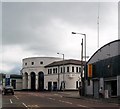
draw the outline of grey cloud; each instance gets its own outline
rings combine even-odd
[[[84,28],[87,27],[87,28],[96,30],[97,26],[97,15],[98,3],[80,2],[81,3],[71,2],[62,2],[58,3],[52,2],[41,2],[43,3],[37,2],[38,3],[30,2],[4,2],[2,6],[3,10],[2,11],[2,15],[3,19],[2,24],[2,37],[3,35],[2,41],[3,45],[16,44],[23,46],[24,45],[28,47],[26,48],[31,48],[31,45],[33,48],[37,48],[37,46],[48,48],[52,46],[56,45],[56,49],[60,43],[62,43],[61,37],[62,33],[62,30],[59,31],[57,30],[61,28],[55,28],[52,22],[55,19],[60,19],[62,21],[60,25],[64,25],[64,22],[65,22],[71,25],[76,26],[80,28]],[[102,21],[106,20],[106,15],[104,18],[103,16],[108,14],[109,12],[109,5],[112,5],[112,3],[100,3],[101,12],[100,13],[102,20]],[[104,27],[107,25],[102,22],[102,27]],[[105,13],[108,12],[107,14]]]
[[[32,2],[3,2],[2,7],[2,43],[4,48],[4,46],[8,46],[11,44],[16,45],[20,45],[24,52],[25,51],[29,51],[35,54],[36,55],[49,55],[53,56],[55,53],[63,50],[67,57],[74,57],[76,53],[72,52],[75,50],[71,49],[65,51],[66,41],[69,38],[64,38],[66,37],[64,28],[63,28],[58,25],[54,24],[56,20],[56,19],[60,20],[59,24],[64,26],[67,24],[74,28],[75,27],[77,27],[81,31],[84,27],[87,31],[91,30],[96,32],[97,26],[97,15],[98,3],[94,2],[95,3],[83,2]],[[100,20],[102,20],[102,27],[104,27],[100,29],[108,28],[107,26],[108,22],[107,19],[109,19],[112,15],[113,17],[113,11],[111,14],[111,7],[115,4],[113,3],[100,3]],[[13,71],[19,69],[20,67],[17,63],[13,63],[11,64],[17,65],[15,69],[13,69]],[[10,62],[3,62],[6,63],[12,63]]]
[[[93,22],[96,23],[96,18],[92,16],[96,15],[96,11],[97,7],[96,8],[96,3],[3,3],[3,25],[2,23],[3,31],[3,44],[11,44],[18,43],[16,44],[26,43],[29,38],[29,42],[34,42],[32,41],[36,40],[36,29],[40,28],[39,29],[40,32],[41,30],[41,35],[42,34],[46,33],[44,32],[45,30],[48,26],[52,28],[51,19],[59,18],[71,24],[72,25],[83,26],[83,27],[87,25],[88,26],[90,25],[91,29],[93,26]],[[92,9],[92,13],[91,11],[88,11]],[[84,9],[82,8],[87,7]],[[42,33],[43,30],[44,33]],[[89,16],[89,20],[88,18]]]

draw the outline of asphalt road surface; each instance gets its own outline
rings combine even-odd
[[[58,109],[56,108],[63,109],[81,109],[79,108],[92,109],[101,108],[108,109],[106,108],[111,109],[120,109],[120,106],[119,108],[118,104],[113,103],[97,102],[99,101],[87,100],[74,98],[66,97],[65,98],[64,93],[58,92],[15,92],[15,95],[3,95],[2,98],[2,109],[9,109],[7,108],[11,109],[13,108],[15,109],[20,108],[20,109],[24,108],[25,109],[44,108],[50,108],[51,106],[51,109]]]

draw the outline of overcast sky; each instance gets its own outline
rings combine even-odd
[[[55,57],[62,57],[61,55],[57,55],[57,52],[64,53],[66,59],[81,59],[80,55],[81,49],[81,41],[84,37],[81,35],[75,35],[71,34],[72,31],[77,32],[83,33],[87,35],[87,55],[90,56],[97,50],[97,36],[98,38],[97,31],[98,6],[99,8],[99,23],[100,21],[99,30],[99,47],[101,47],[105,44],[118,39],[118,2],[100,2],[102,3],[94,2],[3,2],[2,5],[2,50],[0,50],[2,57],[0,72],[7,73],[19,73],[22,63],[23,58],[40,56]]]

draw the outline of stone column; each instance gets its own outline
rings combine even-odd
[[[35,83],[36,81],[36,90],[38,90],[38,74],[36,74]]]
[[[28,89],[31,89],[31,75],[29,73],[28,78]]]

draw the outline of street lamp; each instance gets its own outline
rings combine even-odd
[[[83,40],[82,38],[82,43],[81,44],[82,48],[81,55],[82,67],[81,77],[82,89],[81,90],[83,96],[84,90],[85,92],[84,87],[85,87],[83,77],[83,52],[82,54],[83,48]],[[85,57],[84,55],[85,61],[86,63],[86,57],[87,59],[86,54],[86,34],[80,33],[72,32],[72,34],[79,34],[84,36],[84,53]],[[84,65],[84,67],[85,67],[85,66]],[[85,72],[84,71],[84,73],[85,73]]]
[[[59,54],[61,54],[63,57],[63,77],[62,88],[64,92],[65,87],[64,74],[65,74],[64,65],[64,54],[60,53],[56,53]]]
[[[84,36],[84,54],[85,56],[84,55],[85,61],[86,63],[86,34],[80,33],[72,32],[72,34],[79,34]]]

